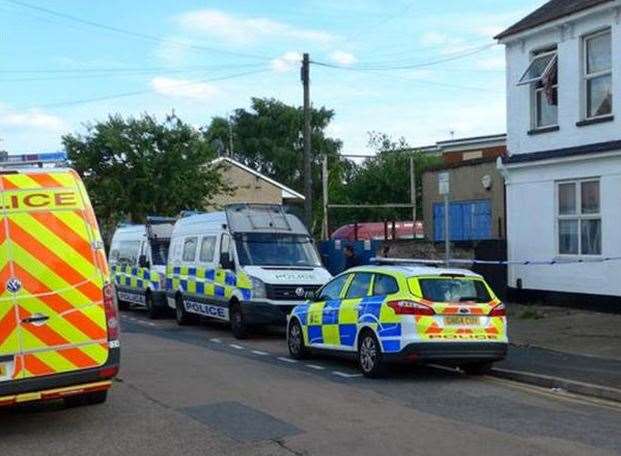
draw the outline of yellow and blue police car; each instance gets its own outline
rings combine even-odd
[[[324,350],[356,353],[360,370],[365,376],[375,377],[383,373],[386,362],[399,361],[438,363],[460,366],[468,374],[481,374],[488,371],[493,362],[501,360],[506,356],[508,343],[505,307],[482,277],[468,270],[439,268],[409,264],[394,264],[357,267],[338,275],[319,290],[309,301],[294,308],[287,324],[287,341],[290,354],[295,359],[303,358],[312,352]]]

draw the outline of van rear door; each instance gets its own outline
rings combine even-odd
[[[1,298],[12,297],[13,317],[8,317],[4,325],[0,321],[0,342],[6,334],[8,342],[3,344],[2,351],[14,351],[13,378],[18,379],[44,376],[98,367],[104,364],[108,357],[107,326],[103,300],[103,288],[107,272],[107,266],[96,243],[100,238],[88,197],[77,174],[69,170],[43,170],[5,173],[1,176],[2,209],[0,223],[3,227],[5,268],[0,275]],[[8,314],[8,305],[0,300],[0,313]]]

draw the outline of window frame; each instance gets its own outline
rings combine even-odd
[[[217,243],[217,237],[218,236],[214,235],[201,236],[198,251],[198,262],[207,264],[211,264],[215,262],[216,251]],[[203,250],[203,244],[208,238],[213,244],[213,248],[212,252],[211,259],[205,261],[202,256]]]
[[[529,85],[531,120],[531,129],[536,131],[559,127],[559,122],[558,113],[559,99],[558,92],[559,88],[558,73],[558,65],[559,61],[558,56],[558,49],[557,45],[552,45],[530,51],[531,60],[518,85]],[[549,124],[540,124],[540,120],[539,116],[540,108],[539,100],[545,100],[545,87],[538,87],[538,83],[542,81],[555,66],[557,73],[557,82],[553,85],[553,89],[556,90],[557,101],[556,108],[556,121]],[[524,81],[523,80],[533,64],[537,60],[551,55],[555,56],[550,61],[543,72],[538,78],[534,78]]]
[[[390,275],[386,274],[379,273],[375,273],[373,280],[371,292],[371,296],[387,296],[398,293],[400,289],[398,280],[394,277]],[[394,283],[396,287],[396,290],[391,293],[383,294],[377,294],[375,289],[378,277],[388,278],[391,279]]]
[[[557,256],[561,258],[574,258],[578,257],[595,258],[603,256],[603,226],[602,205],[601,182],[600,176],[585,178],[561,180],[555,182],[555,200],[556,248]],[[591,254],[582,253],[582,221],[598,220],[600,223],[600,249],[599,253]],[[565,220],[568,221],[577,221],[578,226],[577,231],[577,253],[561,253],[560,230],[560,222]],[[582,212],[582,185],[586,183],[597,183],[599,191],[599,205],[598,212],[591,214]],[[574,184],[575,200],[576,209],[574,214],[560,214],[560,185]]]
[[[351,272],[352,278],[347,282],[347,287],[344,293],[341,293],[343,300],[359,299],[370,296],[374,286],[374,273],[370,272],[362,271],[357,272]],[[359,275],[362,276],[369,276],[369,281],[366,295],[362,296],[350,297],[349,293],[354,282]]]
[[[183,239],[183,241],[181,249],[181,261],[185,263],[193,263],[196,261],[196,257],[198,248],[198,236],[188,236]],[[194,240],[195,244],[193,258],[190,260],[186,259],[185,253],[186,247],[186,243],[190,240]]]
[[[614,90],[613,65],[614,54],[612,51],[613,44],[612,39],[612,27],[606,27],[606,28],[586,34],[581,37],[582,56],[581,87],[582,119],[587,120],[592,120],[606,118],[614,115],[614,95],[611,101],[611,111],[606,114],[597,115],[593,116],[589,116],[589,98],[588,89],[589,81],[605,76],[610,77],[611,83],[611,90]],[[598,38],[605,35],[609,35],[611,44],[611,64],[610,69],[589,74],[588,71],[588,41]]]

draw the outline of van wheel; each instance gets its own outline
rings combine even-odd
[[[248,336],[248,327],[245,321],[245,319],[239,303],[231,303],[229,311],[229,316],[231,328],[233,334],[236,339],[246,339]]]
[[[108,391],[107,390],[103,391],[100,391],[89,393],[70,396],[63,398],[64,403],[67,408],[71,408],[80,406],[101,404],[106,402],[107,398]]]
[[[367,330],[361,334],[358,346],[358,361],[359,367],[364,376],[371,378],[376,378],[381,377],[384,372],[384,368],[383,357],[380,345],[376,337],[372,332]]]
[[[179,294],[176,298],[176,310],[175,314],[177,323],[181,326],[185,326],[191,324],[193,319],[191,314],[186,311],[184,307],[182,298]]]
[[[160,314],[160,308],[154,305],[154,302],[152,293],[147,293],[145,296],[145,302],[147,313],[150,319],[155,319],[159,318]]]
[[[305,359],[308,355],[308,349],[305,345],[303,331],[301,326],[297,319],[296,319],[291,322],[288,329],[287,338],[287,342],[290,355],[293,359]]]
[[[489,373],[494,363],[488,362],[479,362],[477,363],[471,363],[460,366],[461,370],[467,375],[474,376],[478,376],[485,375]]]
[[[129,310],[129,303],[120,299],[117,290],[116,294],[118,309],[121,311],[125,311]]]

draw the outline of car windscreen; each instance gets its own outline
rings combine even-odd
[[[419,282],[423,298],[433,302],[469,302],[486,303],[491,301],[491,297],[486,286],[482,280],[478,279],[455,277],[438,277],[436,278],[419,278]]]
[[[273,266],[297,266],[316,267],[321,266],[316,250],[309,236],[274,233],[238,233],[235,237],[238,258],[240,265]]]

